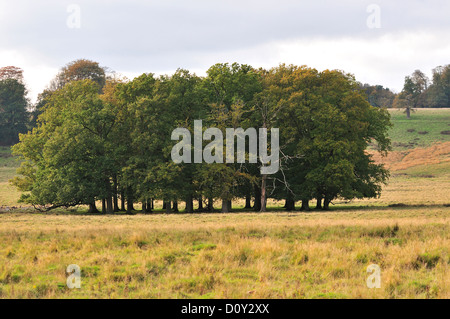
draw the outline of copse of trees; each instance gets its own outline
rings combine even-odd
[[[411,111],[415,108],[425,108],[429,107],[434,108],[446,108],[450,107],[450,65],[436,67],[432,72],[433,74],[432,82],[422,71],[418,70],[414,71],[411,76],[406,76],[403,89],[396,97],[393,104],[393,107],[400,108],[404,108],[408,119],[411,117]]]
[[[363,89],[367,95],[368,101],[372,106],[384,108],[392,108],[396,95],[396,94],[392,92],[389,88],[385,88],[381,85],[360,84],[361,89]]]
[[[416,108],[450,108],[450,65],[444,66],[439,66],[432,70],[432,78],[430,79],[420,70],[416,70],[410,75],[405,77],[404,86],[400,93],[396,94],[380,85],[360,84],[360,88],[365,92],[368,101],[372,106],[386,108],[404,108],[408,120],[411,116],[411,112]]]
[[[424,107],[427,102],[426,93],[428,89],[429,84],[429,80],[427,76],[419,70],[417,70],[410,76],[405,77],[405,81],[403,90],[397,97],[395,103],[395,107],[404,108],[408,119],[409,119],[411,115],[411,111],[415,108],[420,107]]]
[[[434,69],[433,68],[433,73],[432,84],[429,86],[427,94],[428,105],[429,107],[438,108],[450,107],[450,64],[445,66],[440,66]]]
[[[84,59],[80,59],[72,62],[63,67],[50,84],[47,89],[40,93],[35,104],[31,104],[27,97],[28,92],[24,81],[22,69],[14,66],[9,66],[0,68],[0,145],[5,146],[9,146],[19,142],[19,133],[24,133],[37,125],[37,118],[42,112],[43,107],[47,104],[52,93],[62,88],[68,83],[85,79],[89,79],[98,84],[99,94],[102,90],[108,77],[106,68],[102,67],[96,62]]]
[[[62,88],[67,84],[76,81],[85,80],[89,79],[98,84],[99,94],[102,91],[108,77],[107,74],[107,68],[100,66],[98,62],[85,59],[79,59],[69,63],[63,67],[61,69],[45,90],[39,94],[36,102],[33,108],[30,121],[31,127],[35,127],[37,124],[37,118],[42,112],[43,107],[47,104],[52,93]]]
[[[8,67],[0,68],[0,145],[7,146],[17,143],[19,140],[19,133],[24,133],[28,130],[29,118],[28,108],[29,102],[26,97],[27,93],[27,90],[23,81],[23,70],[16,67],[10,66]]]
[[[255,210],[265,211],[268,198],[284,199],[288,210],[295,210],[295,202],[301,201],[303,210],[308,210],[310,201],[315,199],[317,208],[328,209],[331,202],[338,197],[348,199],[378,196],[389,174],[381,165],[375,164],[366,150],[369,143],[375,142],[383,155],[391,148],[387,133],[390,124],[388,111],[370,105],[353,76],[339,71],[320,71],[304,66],[283,65],[269,70],[254,69],[250,65],[231,64],[216,64],[209,69],[205,78],[180,69],[171,76],[159,76],[144,74],[131,81],[106,78],[104,83],[93,78],[82,79],[74,78],[45,96],[36,127],[31,131],[20,136],[20,142],[12,148],[14,153],[22,157],[23,162],[18,171],[21,175],[11,182],[24,192],[20,200],[44,209],[82,205],[89,205],[90,212],[97,212],[96,202],[101,201],[103,214],[125,210],[132,213],[135,203],[142,203],[143,212],[152,212],[154,199],[163,200],[166,212],[179,210],[179,202],[185,202],[185,212],[194,212],[194,200],[198,201],[200,209],[211,210],[215,200],[222,202],[222,212],[230,212],[232,199],[246,198],[246,208],[250,208],[251,199]],[[217,163],[175,164],[171,159],[171,150],[176,142],[171,140],[171,132],[180,126],[194,134],[194,120],[203,119],[203,127],[218,127],[226,137],[225,128],[280,128],[280,171],[273,175],[260,175],[261,163]]]

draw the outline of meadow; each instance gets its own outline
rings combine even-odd
[[[390,112],[392,121],[394,125],[391,129],[389,134],[393,142],[394,150],[401,150],[419,147],[428,147],[438,141],[445,142],[450,142],[450,109],[418,109],[411,113],[411,119],[407,119],[403,109],[391,109]],[[442,132],[449,132],[446,134],[442,134]]]
[[[185,214],[120,216],[93,216],[62,214],[2,214],[0,226],[0,296],[5,298],[450,298],[450,277],[448,271],[450,261],[449,218],[448,209],[443,207],[422,208],[385,208],[352,210],[324,213],[249,213],[189,215]],[[70,263],[81,266],[81,289],[70,290],[66,286],[65,269]],[[371,263],[381,266],[381,289],[368,289],[366,285],[367,268]]]
[[[379,199],[344,201],[336,201],[329,212],[283,212],[281,202],[269,201],[269,213],[256,213],[239,209],[244,201],[233,202],[236,212],[228,214],[162,214],[159,203],[154,214],[87,216],[85,208],[38,213],[18,202],[19,194],[7,181],[14,176],[18,164],[7,148],[0,148],[0,298],[450,298],[450,212],[448,191],[450,187],[450,136],[440,133],[450,130],[450,110],[426,110],[413,112],[411,121],[399,110],[391,110],[394,126],[391,131],[394,149],[387,158],[375,158],[391,168],[391,179]],[[67,289],[65,267],[75,263],[81,267],[81,289]],[[381,269],[381,288],[369,289],[366,284],[367,266],[377,264]]]

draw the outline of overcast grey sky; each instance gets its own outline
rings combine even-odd
[[[354,74],[362,83],[381,84],[399,92],[402,88],[404,77],[419,68],[430,76],[433,67],[450,63],[450,0],[377,1],[343,0],[290,1],[286,0],[226,0],[166,0],[162,1],[112,0],[69,1],[61,0],[0,0],[0,66],[14,65],[23,68],[32,101],[44,89],[62,66],[75,59],[85,58],[97,61],[102,65],[131,78],[145,72],[160,74],[171,73],[180,67],[191,70],[202,76],[214,62],[239,62],[269,68],[282,63],[290,63],[324,69],[341,69]],[[377,12],[371,4],[377,5],[380,10],[380,25],[376,25]]]

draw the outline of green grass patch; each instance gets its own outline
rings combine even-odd
[[[400,150],[409,149],[417,147],[426,147],[438,142],[445,142],[450,141],[450,135],[440,134],[444,131],[449,130],[450,118],[450,109],[418,109],[413,113],[411,115],[411,119],[407,119],[402,110],[392,109],[390,112],[393,126],[389,132],[389,135],[393,144],[394,150]]]

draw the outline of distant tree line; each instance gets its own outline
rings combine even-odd
[[[178,202],[184,202],[185,212],[194,212],[194,201],[198,202],[198,209],[212,211],[215,200],[221,202],[223,212],[231,211],[231,200],[245,197],[245,208],[265,212],[268,197],[284,201],[286,209],[293,210],[296,202],[301,202],[301,210],[309,210],[312,199],[317,209],[328,209],[335,198],[353,199],[378,196],[389,172],[381,165],[375,163],[366,151],[369,144],[376,145],[379,152],[385,155],[391,146],[387,133],[391,123],[386,109],[370,106],[364,92],[352,76],[339,71],[319,71],[305,66],[283,65],[268,70],[255,68],[242,64],[217,64],[208,69],[206,77],[200,77],[180,68],[172,76],[145,73],[131,81],[115,77],[108,77],[98,63],[80,59],[63,68],[50,87],[40,95],[36,110],[36,127],[27,133],[20,135],[20,142],[12,148],[14,153],[24,159],[13,182],[23,193],[21,201],[46,209],[89,204],[89,212],[98,212],[96,202],[101,201],[103,214],[121,211],[133,212],[135,203],[142,203],[142,212],[151,212],[156,199],[162,200],[167,211],[178,211]],[[205,127],[217,127],[225,133],[225,128],[280,128],[280,170],[275,175],[260,175],[261,164],[200,163],[194,164],[175,164],[171,159],[171,149],[177,142],[171,140],[171,132],[178,127],[185,127],[193,133],[193,122],[202,118]]]
[[[97,62],[81,59],[70,63],[64,67],[50,84],[48,89],[39,94],[37,102],[33,105],[27,97],[28,93],[23,76],[23,70],[14,66],[9,66],[0,68],[0,146],[10,146],[19,142],[19,133],[25,133],[35,127],[37,118],[51,93],[61,88],[66,84],[70,82],[85,79],[90,79],[99,84],[100,89],[103,87],[107,78],[105,69],[99,66]]]
[[[400,108],[405,108],[407,116],[410,119],[411,110],[415,108],[423,108],[427,107],[434,108],[446,108],[450,107],[450,65],[443,66],[445,67],[440,66],[432,70],[433,77],[431,82],[422,71],[418,70],[414,71],[412,75],[406,77],[403,90],[396,97],[393,104],[393,107]]]
[[[23,79],[23,71],[19,68],[10,66],[8,67],[0,68],[0,146],[7,146],[18,143],[19,133],[26,133],[30,128],[30,114],[28,109],[29,103],[28,99],[26,98],[27,92]]]
[[[360,84],[361,89],[365,92],[369,103],[374,107],[387,108],[392,108],[396,97],[396,94],[392,92],[389,88],[385,88],[381,85]]]
[[[408,119],[410,116],[411,110],[415,108],[450,108],[450,65],[436,67],[432,72],[432,79],[430,80],[422,71],[418,70],[414,71],[410,76],[406,76],[403,89],[400,93],[396,94],[380,85],[359,84],[361,88],[365,91],[369,102],[372,106],[388,108],[405,108]]]

